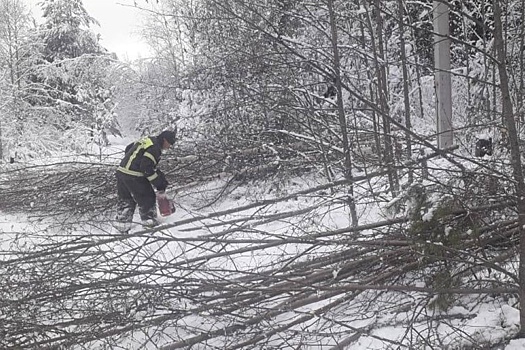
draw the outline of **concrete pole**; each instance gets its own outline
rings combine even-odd
[[[0,163],[1,163],[4,157],[2,144],[2,123],[0,120]]]
[[[451,75],[449,25],[449,9],[447,4],[442,1],[433,1],[434,8],[433,13],[434,39],[435,77],[436,103],[437,124],[438,144],[438,149],[443,149],[453,146],[452,108],[451,87]]]

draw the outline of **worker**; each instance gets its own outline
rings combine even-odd
[[[150,228],[158,225],[155,188],[158,192],[163,193],[169,184],[163,172],[157,168],[162,152],[168,149],[175,143],[176,135],[174,131],[167,130],[162,132],[157,136],[151,136],[143,138],[127,146],[125,150],[125,155],[121,162],[116,172],[117,186],[117,203],[116,228],[121,232],[126,233],[130,231],[134,212],[138,204],[141,221],[144,227]]]

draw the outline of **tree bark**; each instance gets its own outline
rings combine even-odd
[[[343,143],[345,167],[345,179],[349,181],[348,198],[347,202],[348,202],[351,218],[351,225],[355,228],[358,224],[358,220],[354,197],[354,190],[352,180],[352,162],[350,150],[350,144],[348,134],[346,118],[344,108],[342,90],[340,66],[340,60],[338,46],[338,39],[336,23],[332,0],[327,0],[331,29],[331,39],[334,58],[333,59],[333,69],[335,81],[337,97],[337,108]]]
[[[525,337],[525,184],[522,169],[521,155],[517,130],[514,117],[513,107],[510,94],[509,83],[507,72],[505,43],[503,39],[502,10],[501,12],[500,0],[493,0],[494,20],[494,38],[498,71],[499,71],[500,85],[502,100],[502,115],[507,131],[508,141],[510,149],[513,173],[513,177],[515,182],[519,229],[520,230],[519,269],[520,289],[519,293],[520,299],[520,331],[518,335],[521,339]]]
[[[400,45],[402,71],[403,79],[403,97],[404,101],[405,123],[407,130],[412,130],[411,115],[410,103],[409,94],[409,83],[408,70],[407,66],[408,62],[406,53],[405,40],[404,36],[405,34],[405,29],[403,17],[404,17],[404,9],[403,0],[398,0],[399,21],[400,41],[399,45]],[[412,155],[412,141],[410,133],[407,132],[405,133],[406,137],[407,159],[411,159]],[[413,172],[410,168],[408,174],[409,179],[408,182],[411,183],[413,182]]]
[[[391,133],[391,125],[392,119],[390,116],[390,109],[388,103],[388,97],[387,74],[386,70],[383,37],[383,22],[380,9],[381,3],[379,0],[374,0],[374,9],[372,13],[373,19],[368,17],[370,32],[373,33],[375,27],[375,34],[370,37],[372,48],[373,61],[375,66],[375,70],[377,83],[377,94],[378,108],[380,112],[382,120],[383,142],[384,147],[383,158],[386,165],[390,170],[388,177],[391,192],[394,198],[399,192],[399,179],[394,165],[393,139]]]
[[[383,117],[382,122],[384,137],[384,146],[385,150],[384,155],[386,165],[390,170],[388,177],[393,198],[397,196],[399,192],[399,181],[397,171],[395,167],[394,150],[394,139],[392,135],[390,108],[388,101],[389,97],[389,92],[387,80],[387,72],[384,40],[383,42],[384,28],[383,19],[381,15],[381,0],[375,0],[374,5],[375,8],[374,13],[375,13],[377,44],[374,49],[374,56],[376,68],[378,84],[378,98]]]

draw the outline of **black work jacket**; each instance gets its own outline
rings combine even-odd
[[[161,145],[159,140],[155,137],[146,137],[127,146],[125,150],[125,155],[116,171],[132,176],[141,177],[146,177],[152,185],[153,185],[159,190],[164,190],[167,186],[167,182],[163,173],[156,168],[161,156]]]

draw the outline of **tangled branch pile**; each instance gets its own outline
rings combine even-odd
[[[113,174],[116,166],[109,164],[105,164],[74,162],[65,162],[41,166],[37,166],[18,168],[6,172],[0,185],[2,189],[2,198],[0,204],[0,209],[4,212],[14,213],[19,212],[32,212],[36,215],[53,216],[69,215],[74,214],[81,215],[103,212],[111,208],[116,198],[113,194],[115,185]]]
[[[364,214],[360,227],[349,227],[345,205],[347,180],[292,190],[296,184],[290,181],[288,194],[229,208],[223,211],[187,212],[186,217],[156,229],[139,231],[128,235],[117,235],[107,223],[93,221],[72,223],[36,222],[26,226],[17,225],[2,235],[1,246],[10,248],[1,252],[0,273],[1,318],[0,348],[126,348],[267,349],[305,348],[323,346],[329,349],[338,349],[358,341],[379,342],[385,346],[415,348],[424,341],[433,344],[460,339],[466,343],[476,341],[465,326],[476,312],[442,314],[440,322],[448,327],[447,339],[431,324],[436,318],[428,313],[429,307],[445,310],[454,305],[472,302],[472,296],[495,297],[502,295],[512,298],[518,288],[518,278],[512,269],[515,257],[517,225],[516,220],[493,216],[494,211],[507,211],[510,203],[502,201],[465,208],[453,197],[430,210],[429,195],[422,192],[407,194],[413,209],[378,222],[368,222]],[[40,199],[33,209],[51,215],[56,207],[65,208],[71,200],[56,195],[57,188],[86,181],[82,188],[69,186],[70,193],[84,197],[84,188],[95,188],[94,201],[80,211],[108,209],[111,167],[86,165],[81,173],[65,163],[38,175],[27,173],[33,185],[32,189],[16,186],[6,194],[11,202],[30,194],[55,193],[52,197]],[[406,329],[406,333],[392,340],[376,334],[377,329],[400,324]],[[355,184],[380,179],[377,173],[354,179]],[[421,212],[434,212],[432,218],[422,219]]]

